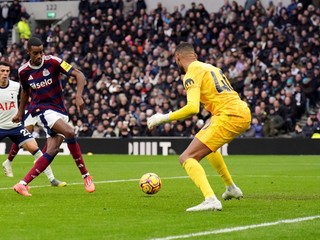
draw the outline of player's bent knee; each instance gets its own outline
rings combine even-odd
[[[179,161],[182,166],[187,159],[187,157],[183,154],[182,153],[179,157]]]
[[[75,138],[75,134],[72,128],[71,130],[68,129],[64,134],[64,135],[66,139],[70,139]]]

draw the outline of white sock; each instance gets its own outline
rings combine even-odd
[[[231,185],[226,187],[226,189],[230,191],[236,188],[236,185],[234,184]]]
[[[10,164],[8,165],[12,166],[12,161],[11,161],[7,159],[6,159],[4,163],[5,164]]]
[[[21,184],[26,185],[28,184],[24,181],[22,180],[18,183]]]
[[[89,172],[83,175],[82,176],[83,179],[90,175]]]
[[[209,199],[214,201],[218,200],[216,196],[214,194],[213,196],[207,197],[206,200],[210,200]]]
[[[53,172],[50,166],[50,164],[44,171],[44,173],[47,177],[50,182],[55,179]],[[34,163],[36,162],[38,158],[39,158],[43,155],[41,151],[40,150],[40,149],[33,155],[35,159]]]
[[[44,171],[45,174],[50,182],[54,180],[55,178],[52,170],[50,164]]]
[[[41,150],[39,148],[38,151],[33,155],[35,160],[34,162],[43,155]]]

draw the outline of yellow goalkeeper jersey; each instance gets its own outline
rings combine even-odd
[[[182,108],[170,114],[169,117],[171,121],[186,118],[199,112],[200,104],[203,104],[204,108],[213,115],[221,115],[225,114],[230,115],[239,115],[237,106],[239,103],[243,104],[243,102],[236,91],[235,92],[224,74],[223,74],[222,70],[209,64],[198,61],[194,61],[189,65],[188,70],[184,77],[183,82],[185,88],[187,92],[187,104]]]

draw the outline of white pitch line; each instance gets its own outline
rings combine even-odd
[[[98,181],[94,181],[95,184],[114,183],[129,182],[139,181],[139,179],[120,179],[118,180],[110,180]],[[241,177],[245,177],[249,178],[253,177],[256,178],[260,177],[261,178],[268,178],[273,177],[275,176],[267,175],[241,175]],[[288,178],[307,178],[309,177],[316,178],[320,177],[320,176],[286,176],[282,175],[284,176],[279,176],[277,177]],[[173,177],[161,177],[161,179],[185,179],[190,177],[188,176],[177,176]],[[30,186],[30,188],[38,188],[51,187],[51,185],[33,185],[35,186]],[[82,182],[75,182],[73,183],[68,183],[69,187],[71,185],[81,185],[84,183]],[[0,188],[0,192],[2,190],[12,190],[12,187],[3,187],[5,188]],[[207,175],[207,177],[218,177],[220,176],[214,175]],[[233,175],[233,177],[237,177],[237,175]],[[240,176],[239,174],[238,178]]]
[[[136,182],[140,180],[138,179],[122,179],[118,180],[110,180],[98,181],[94,181],[95,184],[114,183],[129,182]],[[178,176],[174,177],[163,177],[160,179],[182,179],[189,178],[189,176]],[[51,185],[37,185],[33,186],[30,186],[30,188],[38,188],[51,187]],[[83,182],[75,182],[73,183],[67,183],[67,185],[83,185]],[[12,190],[12,187],[7,187],[3,188],[0,188],[0,192],[2,190]]]
[[[159,238],[153,238],[149,240],[166,240],[181,239],[194,237],[210,235],[213,235],[222,233],[226,233],[235,232],[264,227],[272,226],[282,224],[294,223],[313,220],[318,219],[320,218],[320,215],[314,215],[316,216],[302,217],[304,218],[286,219],[273,222],[269,222],[258,224],[249,225],[230,228],[226,228],[209,231],[205,231],[201,232],[186,234],[182,235],[170,236]]]

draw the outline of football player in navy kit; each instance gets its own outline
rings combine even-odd
[[[42,41],[38,38],[32,36],[27,43],[27,52],[31,59],[19,68],[18,73],[22,89],[19,110],[13,121],[19,122],[23,118],[25,106],[31,96],[28,112],[34,117],[38,118],[38,122],[47,134],[47,150],[36,162],[34,166],[19,183],[14,186],[14,190],[20,194],[26,196],[32,195],[28,192],[27,185],[42,172],[52,161],[59,151],[61,143],[65,140],[72,156],[83,178],[86,191],[90,193],[95,191],[95,186],[89,173],[85,165],[81,150],[76,138],[74,130],[68,123],[68,114],[64,104],[63,90],[60,75],[61,73],[70,76],[74,77],[77,83],[75,104],[79,113],[83,110],[84,103],[82,95],[86,80],[83,74],[80,70],[73,68],[70,64],[55,56],[51,55],[45,55]]]

